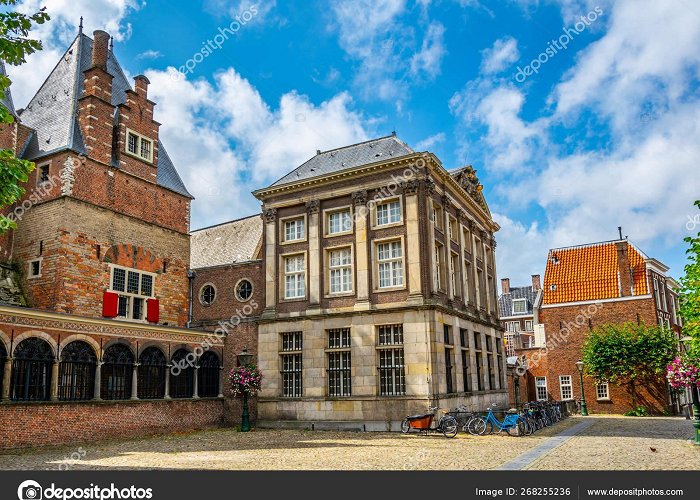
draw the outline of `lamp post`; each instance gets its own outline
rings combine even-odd
[[[584,363],[580,359],[575,363],[580,376],[581,392],[581,416],[588,416],[587,406],[585,398],[584,386],[583,377],[583,371]]]
[[[248,395],[244,390],[243,395],[243,403],[241,425],[241,432],[246,432],[250,431],[250,424],[248,402]],[[241,353],[237,355],[239,366],[247,366],[252,361],[253,355],[248,352],[247,347],[244,347]]]

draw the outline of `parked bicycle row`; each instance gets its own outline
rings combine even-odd
[[[526,436],[566,418],[568,414],[565,406],[559,402],[532,402],[523,404],[519,409],[500,410],[494,402],[486,411],[478,412],[470,412],[463,406],[454,409],[447,415],[454,417],[460,430],[475,435],[484,435],[505,432],[510,435],[519,436]]]

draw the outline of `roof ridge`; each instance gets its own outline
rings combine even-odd
[[[396,138],[396,135],[392,134],[391,135],[370,139],[356,143],[326,150],[325,151],[317,150],[321,152],[319,154],[318,151],[316,155],[337,151],[370,143],[385,139]]]
[[[620,242],[626,242],[631,245],[633,244],[626,239],[616,239],[614,240],[610,240],[598,242],[588,243],[576,245],[572,245],[563,247],[551,248],[549,252],[557,251],[574,249],[608,245],[608,244]]]
[[[209,229],[231,224],[256,217],[260,217],[260,213],[255,214],[228,221],[220,223],[190,231],[190,234],[203,231]]]

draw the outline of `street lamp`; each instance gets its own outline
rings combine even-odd
[[[241,432],[246,432],[250,431],[250,424],[248,402],[248,397],[247,392],[243,391],[243,403],[241,425]],[[248,353],[247,347],[244,347],[241,353],[237,354],[237,357],[239,366],[246,366],[251,363],[253,356],[252,354]]]
[[[583,371],[584,363],[580,360],[575,363],[580,376],[581,392],[581,416],[588,416],[587,406],[585,398],[583,378]]]

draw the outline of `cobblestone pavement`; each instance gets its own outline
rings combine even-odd
[[[447,470],[454,469],[474,470],[495,468],[579,422],[579,418],[570,418],[531,436],[520,438],[501,435],[477,437],[460,434],[456,438],[378,433],[278,430],[260,430],[241,434],[227,428],[186,434],[151,437],[134,440],[78,444],[66,447],[0,454],[0,469],[38,470],[129,469],[181,469],[258,470],[267,469],[308,470],[393,469],[404,470],[427,469]],[[682,419],[657,419],[603,418],[590,428],[531,464],[532,468],[550,469],[571,467],[592,468],[681,468],[700,469],[700,450],[693,449],[685,443],[692,430],[689,422]],[[656,453],[649,451],[649,445],[658,449]],[[648,437],[637,437],[641,432]]]

